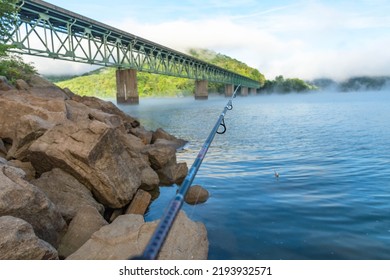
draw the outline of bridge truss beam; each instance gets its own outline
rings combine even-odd
[[[251,88],[260,88],[260,83],[249,78],[213,65],[134,35],[77,14],[40,0],[25,0],[19,2],[19,11],[13,22],[14,28],[8,37],[0,38],[3,44],[16,46],[11,50],[18,53],[51,58],[125,69],[135,69],[139,71],[161,74],[198,80],[206,80],[212,82],[241,85]]]

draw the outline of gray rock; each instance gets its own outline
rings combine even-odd
[[[141,173],[135,161],[127,151],[121,139],[121,132],[97,120],[86,120],[78,123],[68,122],[54,127],[48,131],[31,145],[29,149],[30,154],[29,156],[34,167],[39,174],[46,172],[55,167],[57,167],[70,174],[89,189],[90,189],[97,201],[112,208],[120,208],[128,204],[141,184]]]
[[[91,192],[82,184],[69,174],[55,167],[53,170],[42,174],[40,178],[33,180],[31,183],[39,187],[57,207],[65,220],[68,224],[80,210],[86,206],[94,207],[101,215],[104,211],[104,206],[96,201],[93,197]]]
[[[135,214],[144,215],[151,201],[151,194],[141,189],[139,189],[125,212],[125,214]]]
[[[5,158],[7,154],[8,153],[3,141],[2,140],[0,137],[0,156],[1,156]]]
[[[58,99],[50,99],[34,96],[24,91],[13,90],[8,93],[0,96],[0,138],[5,139],[10,139],[19,145],[21,141],[16,141],[18,136],[18,127],[20,122],[26,122],[22,130],[32,132],[34,126],[40,126],[43,121],[44,123],[43,127],[47,127],[47,123],[51,124],[52,126],[63,122],[67,120],[67,113],[64,100]],[[32,116],[29,121],[27,115]],[[32,126],[30,130],[28,130],[28,125]]]
[[[152,144],[159,145],[167,145],[172,147],[176,150],[180,150],[185,144],[181,145],[178,145],[176,141],[169,140],[165,139],[158,139]]]
[[[162,140],[162,139],[167,140],[169,141],[164,141],[164,142],[174,146],[176,150],[184,146],[187,142],[187,141],[180,139],[179,139],[172,135],[168,133],[164,130],[161,127],[154,132],[153,132],[152,141],[151,143],[155,144],[157,141],[158,140]]]
[[[35,235],[33,227],[25,221],[21,219],[10,216],[2,216],[0,219],[0,260],[54,260],[58,259],[58,253],[50,244],[40,239]]]
[[[17,79],[15,82],[15,85],[16,89],[21,90],[28,90],[30,87],[25,81],[21,79]]]
[[[36,172],[31,163],[32,162],[24,162],[17,160],[10,160],[9,162],[8,160],[8,165],[18,168],[22,169],[25,173],[25,175],[23,178],[28,181],[30,181],[34,179],[36,174]]]
[[[187,163],[176,163],[176,150],[173,146],[169,145],[163,145],[153,144],[151,145],[147,145],[143,151],[143,153],[147,155],[152,168],[155,170],[159,177],[160,181],[160,185],[165,185],[180,184],[184,179],[188,171]]]
[[[55,85],[43,77],[38,75],[32,75],[29,80],[28,83],[30,85],[29,92],[30,94],[44,98],[49,99],[60,99],[65,100],[69,98],[65,92],[59,87]]]
[[[82,96],[83,97],[76,95],[72,97],[72,99],[85,105],[91,108],[97,109],[109,114],[117,115],[121,118],[124,125],[127,130],[129,131],[133,128],[139,127],[140,125],[139,121],[126,114],[119,109],[111,102],[104,101],[97,98],[96,97]]]
[[[141,254],[146,246],[157,225],[158,221],[145,223],[141,215],[130,214],[119,216],[112,224],[102,227],[99,231],[95,232],[89,240],[78,250],[67,258],[67,260],[123,260],[134,257]],[[207,259],[208,253],[208,242],[206,228],[202,223],[190,221],[182,210],[176,219],[167,239],[158,256],[158,259],[182,260],[203,259]]]
[[[154,170],[158,170],[172,163],[176,163],[176,151],[173,147],[166,145],[147,145],[144,150],[143,152],[148,155],[151,166]]]
[[[109,114],[97,109],[91,108],[87,106],[82,103],[77,102],[73,100],[66,100],[65,102],[67,110],[67,118],[75,122],[79,122],[83,120],[97,120],[104,123],[113,128],[117,128],[123,125],[121,118],[118,116],[113,114]]]
[[[158,174],[150,167],[148,166],[141,170],[141,184],[140,188],[144,190],[149,191],[154,189],[158,187],[159,185],[160,180]]]
[[[58,250],[59,256],[63,258],[66,258],[77,250],[88,240],[89,240],[93,233],[97,231],[102,227],[108,224],[94,207],[86,206],[79,208],[79,212],[75,216],[71,222],[70,222],[68,230],[64,236],[61,240]]]
[[[130,154],[131,153],[136,154],[136,157],[140,157],[140,155],[139,155],[145,148],[145,146],[141,139],[131,134],[121,133],[120,136],[120,140],[124,145]]]
[[[163,185],[170,186],[168,185],[176,184],[180,185],[182,183],[186,176],[188,172],[188,168],[186,163],[182,163],[174,164],[170,164],[156,171],[160,179],[160,184]]]
[[[197,204],[203,203],[207,201],[209,197],[209,192],[205,189],[199,185],[195,185],[190,187],[185,197],[185,202],[192,205]]]
[[[11,148],[8,152],[7,157],[9,159],[15,159],[26,160],[28,153],[28,149],[32,142],[39,138],[41,136],[49,129],[55,125],[37,116],[31,115],[25,115],[20,117],[19,121],[15,123],[15,137]]]
[[[144,144],[146,145],[151,144],[152,139],[153,135],[153,132],[151,131],[146,130],[144,127],[140,126],[139,127],[133,128],[129,131],[132,134],[136,136],[141,139]]]
[[[11,85],[10,84],[6,78],[7,77],[1,76],[0,77],[0,91],[7,91],[13,89],[13,86]]]
[[[72,99],[71,98],[75,96],[75,92],[74,94],[69,88],[64,88],[62,89],[64,92],[68,97],[68,98]]]
[[[21,178],[26,174],[20,169],[1,164],[0,165],[0,216],[13,216],[24,220],[33,226],[35,232],[38,237],[46,241],[56,248],[58,245],[59,240],[66,229],[66,224],[57,208],[40,189]]]
[[[124,214],[124,209],[122,208],[120,209],[114,209],[110,217],[109,222],[112,223],[115,219],[119,217],[119,216]]]

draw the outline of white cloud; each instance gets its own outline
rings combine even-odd
[[[113,21],[107,23],[136,35],[179,51],[184,51],[190,47],[211,49],[235,58],[257,68],[270,79],[278,75],[308,79],[320,77],[329,77],[338,80],[357,75],[390,75],[390,54],[386,49],[390,42],[390,19],[377,10],[381,7],[379,2],[372,2],[370,9],[364,10],[358,9],[358,5],[340,4],[345,6],[332,6],[316,1],[301,2],[257,11],[252,13],[229,16],[216,15],[199,18],[186,18],[184,14],[178,19],[174,19],[162,22],[145,23],[135,19]],[[82,71],[91,67],[88,65],[73,63],[66,65],[56,60],[54,68],[51,60],[40,60],[37,64],[41,72]],[[228,6],[237,4],[237,0],[227,1],[218,0],[211,4]]]
[[[287,29],[287,22],[279,22],[278,31],[262,29],[254,24],[242,23],[237,23],[229,18],[225,17],[199,21],[182,20],[150,25],[144,25],[129,21],[119,24],[122,29],[133,30],[137,34],[143,34],[143,37],[181,51],[190,47],[207,48],[223,53],[243,61],[249,65],[258,69],[271,79],[280,74],[286,77],[299,77],[305,79],[311,79],[324,76],[340,80],[354,75],[390,75],[390,54],[383,49],[390,44],[390,40],[381,36],[368,39],[354,36],[345,37],[349,31],[341,30],[337,31],[338,24],[327,18],[321,22],[321,17],[317,15],[320,21],[314,26],[315,14],[304,22],[294,23]],[[328,16],[331,12],[325,12],[324,17]],[[336,22],[342,19],[335,19]],[[349,32],[356,32],[354,29]]]

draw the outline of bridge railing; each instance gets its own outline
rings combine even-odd
[[[185,54],[118,29],[77,14],[40,0],[27,0],[19,2],[19,11],[14,22],[15,29],[8,36],[3,38],[3,44],[16,46],[12,51],[19,53],[51,58],[126,69],[130,68],[145,72],[155,73],[198,80],[205,80],[228,84],[238,84],[252,88],[260,88],[259,82],[244,76],[200,60]]]

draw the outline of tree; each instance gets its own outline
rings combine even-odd
[[[265,81],[264,85],[261,89],[261,91],[269,93],[275,92],[280,93],[300,92],[304,92],[317,89],[315,86],[311,85],[300,79],[294,78],[290,78],[286,79],[281,75],[274,78],[276,79],[272,81],[269,80]]]
[[[0,76],[5,76],[11,84],[14,84],[17,79],[22,79],[28,82],[32,75],[37,73],[37,72],[33,65],[28,63],[23,62],[22,58],[20,56],[14,55],[12,56],[6,56],[0,57]]]
[[[1,22],[0,29],[0,57],[6,55],[6,50],[10,48],[10,47],[3,44],[1,42],[3,42],[5,37],[7,36],[12,29],[13,26],[14,16],[17,9],[16,2],[17,4],[18,0],[0,0],[0,16]]]
[[[5,52],[13,46],[8,46],[2,43],[12,30],[14,25],[14,22],[16,18],[15,15],[17,11],[17,4],[20,0],[0,0],[0,23],[1,21],[0,30],[0,76],[5,76],[11,83],[15,83],[16,79],[22,79],[28,81],[32,75],[36,73],[36,70],[32,64],[24,63],[21,57],[16,55],[9,55]]]

